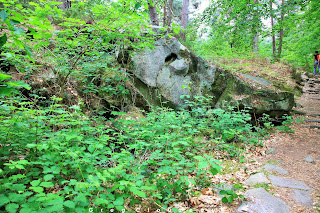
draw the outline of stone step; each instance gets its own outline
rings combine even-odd
[[[320,94],[320,91],[318,90],[308,90],[306,91],[310,94]]]
[[[257,188],[246,191],[244,195],[247,201],[244,201],[241,206],[236,210],[239,212],[249,212],[254,213],[252,212],[263,213],[289,213],[290,209],[288,205],[281,199],[275,197],[269,193],[263,188]]]
[[[312,97],[314,98],[310,98],[316,100],[320,100],[320,97]]]
[[[307,119],[304,121],[309,122],[311,122],[320,123],[320,120],[316,119],[315,120],[311,119]]]
[[[303,182],[292,179],[284,178],[271,175],[270,174],[269,178],[272,184],[279,187],[290,188],[295,189],[299,189],[307,191],[313,191],[313,189],[312,189],[304,183]]]
[[[311,207],[313,206],[312,195],[311,197],[310,193],[300,190],[294,190],[293,193],[293,198],[299,203],[304,206]]]
[[[312,117],[316,117],[320,116],[320,113],[316,113],[314,114],[313,114],[308,115]]]
[[[263,168],[267,171],[270,172],[275,172],[282,175],[288,175],[289,173],[288,171],[280,167],[267,163],[268,164],[265,164]]]
[[[320,129],[320,126],[314,125],[310,125],[310,127],[308,128],[313,129]]]

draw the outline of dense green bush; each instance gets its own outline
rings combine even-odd
[[[0,106],[0,139],[1,143],[0,158],[1,189],[0,208],[9,212],[55,212],[59,211],[70,212],[86,212],[88,207],[119,210],[123,209],[132,210],[144,200],[165,207],[173,201],[183,200],[187,197],[190,184],[200,187],[202,182],[209,174],[214,175],[220,171],[219,161],[214,159],[214,152],[220,149],[225,149],[233,155],[239,153],[239,148],[232,147],[232,141],[239,144],[250,143],[249,136],[258,134],[252,132],[253,128],[247,121],[251,118],[246,112],[235,112],[218,109],[210,109],[205,103],[205,98],[199,97],[197,102],[189,103],[191,110],[174,111],[166,108],[156,108],[149,112],[143,112],[147,115],[139,120],[135,120],[124,113],[118,112],[112,112],[119,118],[106,121],[102,117],[88,118],[80,110],[79,106],[68,107],[58,104],[59,99],[53,99],[50,107],[41,108],[28,101],[16,97],[1,101]],[[204,133],[209,136],[207,141],[200,140]],[[154,209],[158,206],[149,206]]]

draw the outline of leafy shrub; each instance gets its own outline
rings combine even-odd
[[[82,212],[87,211],[89,207],[107,209],[113,209],[130,211],[144,200],[162,206],[187,198],[190,183],[199,187],[208,187],[199,183],[205,177],[216,174],[221,170],[220,162],[209,155],[214,149],[221,150],[221,144],[211,144],[210,140],[205,143],[196,139],[202,136],[204,130],[215,128],[210,136],[213,141],[230,139],[247,142],[243,134],[254,134],[244,132],[252,129],[249,124],[245,122],[249,117],[243,112],[226,112],[219,109],[210,110],[204,102],[195,102],[191,110],[174,111],[166,108],[155,108],[143,118],[137,121],[123,115],[116,119],[112,119],[107,122],[100,118],[88,118],[80,110],[79,106],[69,107],[59,104],[59,99],[53,99],[53,104],[48,107],[39,107],[23,99],[11,98],[6,100],[2,100],[0,105],[1,119],[0,123],[1,127],[0,133],[1,143],[0,157],[1,191],[3,195],[0,201],[1,209],[10,212],[31,212],[35,211],[46,212],[64,211],[69,212]],[[190,174],[194,174],[194,179],[190,179]],[[115,115],[124,114],[115,111]],[[234,194],[228,194],[234,198]]]

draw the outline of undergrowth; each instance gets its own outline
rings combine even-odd
[[[254,127],[248,123],[250,116],[246,111],[227,111],[220,109],[210,109],[206,103],[210,100],[199,96],[197,101],[188,103],[192,110],[174,111],[170,109],[157,107],[148,112],[144,112],[145,116],[137,121],[121,112],[112,112],[118,118],[107,120],[102,117],[88,117],[83,114],[79,106],[67,106],[58,103],[61,99],[53,98],[50,107],[42,107],[22,98],[15,97],[1,100],[0,107],[0,139],[1,143],[0,156],[1,192],[0,207],[3,212],[87,212],[89,208],[121,211],[134,212],[136,208],[147,209],[156,209],[160,206],[165,209],[173,202],[187,199],[190,187],[208,187],[201,184],[205,179],[216,174],[221,170],[220,161],[212,157],[214,152],[223,151],[231,156],[239,156],[241,149],[248,145],[257,143],[256,138],[261,136],[258,130],[253,133]],[[231,144],[238,143],[237,149]],[[206,136],[207,140],[200,139]]]

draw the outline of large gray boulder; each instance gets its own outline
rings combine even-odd
[[[131,58],[130,69],[135,77],[134,84],[149,104],[158,105],[162,102],[167,102],[168,105],[174,108],[182,108],[187,106],[185,102],[181,97],[209,96],[213,96],[212,105],[217,108],[222,108],[228,106],[236,106],[242,108],[250,107],[256,114],[266,113],[277,116],[289,112],[294,104],[294,95],[287,92],[277,92],[264,88],[271,83],[264,79],[242,74],[236,76],[227,71],[219,69],[215,66],[196,56],[185,47],[174,37],[165,37],[155,41],[155,47],[142,52],[138,52]],[[248,84],[245,79],[254,82],[257,87]]]

